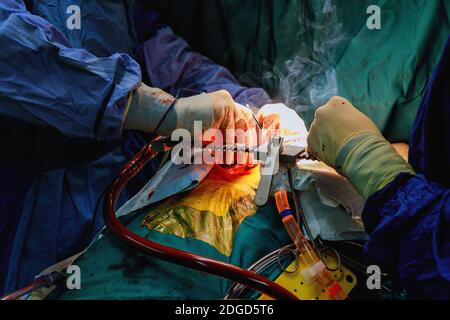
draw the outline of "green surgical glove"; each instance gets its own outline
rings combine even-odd
[[[392,181],[401,172],[416,174],[412,168],[393,148],[370,119],[358,110],[346,99],[339,97],[333,97],[327,104],[317,109],[308,137],[308,151],[349,179],[358,192],[366,199]]]

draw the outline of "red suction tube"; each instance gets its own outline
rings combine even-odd
[[[265,294],[275,299],[288,300],[297,300],[298,298],[283,287],[272,281],[253,272],[243,269],[231,264],[226,263],[163,245],[139,236],[125,227],[116,216],[115,208],[118,197],[126,184],[144,167],[147,162],[154,158],[157,154],[152,148],[151,144],[146,146],[126,164],[106,193],[104,212],[105,223],[109,231],[120,241],[148,255],[179,265],[228,279],[241,284]]]

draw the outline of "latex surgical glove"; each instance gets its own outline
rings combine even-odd
[[[131,93],[124,123],[124,128],[146,132],[154,132],[169,107],[174,103],[175,99],[173,96],[157,88],[150,87],[142,83],[136,90]],[[157,133],[165,135],[170,133],[171,130],[175,129],[175,119],[173,115],[169,114],[161,125]]]
[[[186,98],[179,99],[175,102],[175,98],[161,89],[155,88],[143,84],[132,93],[126,117],[124,124],[124,128],[138,130],[146,132],[154,132],[160,122],[161,124],[157,133],[163,135],[170,135],[173,130],[179,128],[187,129],[193,133],[195,121],[200,121],[202,125],[202,131],[212,128],[216,129],[233,131],[237,129],[248,130],[250,126],[248,120],[248,116],[244,116],[241,110],[234,102],[231,96],[228,92],[223,90],[211,93],[206,93]],[[161,122],[161,120],[168,109],[174,102],[173,109],[168,112],[165,119]]]
[[[277,135],[288,138],[290,136],[296,136],[296,140],[300,145],[304,145],[306,147],[307,130],[304,122],[294,110],[281,103],[269,104],[263,106],[259,111],[257,115],[258,120],[263,127],[264,134],[262,135],[264,140],[268,141],[272,136]]]
[[[194,134],[202,134],[209,129],[217,129],[216,131],[220,132],[222,144],[235,144],[239,136],[245,136],[244,141],[249,141],[248,133],[256,127],[250,110],[235,103],[229,93],[224,90],[210,93],[206,93],[186,98],[182,98],[175,101],[175,98],[160,89],[152,88],[142,84],[132,95],[124,125],[124,129],[132,129],[147,132],[155,132],[161,135],[170,136],[174,129],[186,129],[190,132],[193,139],[203,139],[204,137],[194,137]],[[234,162],[234,152],[226,152],[226,163],[230,164]],[[200,130],[195,131],[195,122],[201,122]],[[163,120],[168,108],[173,104],[172,108]],[[244,158],[241,162],[247,162]]]
[[[317,109],[308,136],[308,151],[328,165],[335,168],[338,172],[347,177],[359,193],[366,199],[377,191],[382,189],[400,173],[404,172],[414,174],[412,167],[400,156],[383,136],[375,124],[366,116],[358,110],[346,99],[339,97],[333,97],[327,104]]]
[[[258,137],[257,124],[255,120],[253,115],[253,111],[249,108],[236,103],[236,105],[240,113],[236,122],[236,126],[238,129],[236,132],[236,142],[241,145],[243,144],[247,147],[251,148],[257,146],[259,141]],[[239,152],[237,154],[237,164],[256,165],[257,163],[253,153]]]

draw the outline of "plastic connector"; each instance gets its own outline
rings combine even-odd
[[[309,284],[313,283],[319,274],[324,271],[326,267],[323,262],[319,260],[311,266],[302,270],[301,274],[307,284]]]
[[[280,214],[284,211],[289,210],[289,212],[291,208],[290,207],[287,195],[287,193],[285,190],[281,190],[275,193],[275,200],[278,211]]]

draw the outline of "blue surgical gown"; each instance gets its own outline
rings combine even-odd
[[[154,13],[145,11],[136,1],[108,0],[99,1],[77,0],[68,1],[52,0],[1,0],[0,5],[0,141],[1,148],[0,183],[0,292],[10,292],[32,280],[43,269],[83,249],[103,225],[102,216],[102,195],[122,166],[150,137],[142,133],[122,130],[128,94],[138,86],[142,78],[150,85],[164,89],[175,95],[185,95],[224,88],[228,90],[238,102],[260,105],[270,101],[264,90],[246,88],[240,85],[229,71],[191,50],[187,44],[159,21]],[[135,191],[153,172],[151,165],[123,194],[119,204]],[[80,29],[72,24],[73,4],[80,9]]]
[[[364,224],[370,235],[370,239],[365,248],[365,254],[369,263],[376,264],[386,271],[395,271],[409,298],[418,299],[450,299],[450,125],[450,37],[441,60],[427,86],[422,103],[416,117],[410,140],[409,160],[418,174],[414,176],[402,174],[386,187],[369,198],[363,213]]]

